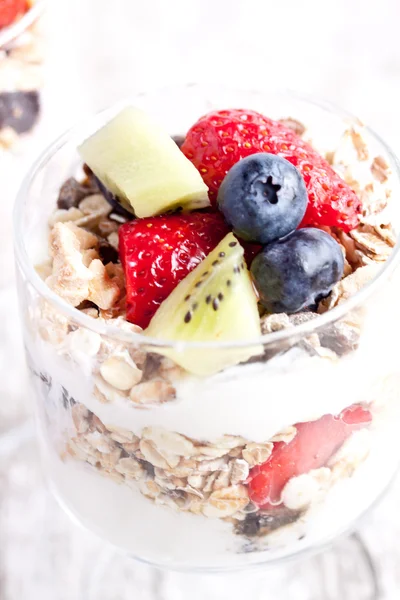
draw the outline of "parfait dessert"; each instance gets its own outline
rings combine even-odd
[[[393,318],[393,303],[397,305],[395,269],[397,165],[389,150],[359,122],[335,117],[335,130],[323,138],[319,119],[301,120],[297,114],[270,114],[268,99],[263,99],[264,110],[217,105],[181,130],[168,130],[150,113],[130,105],[97,118],[84,133],[57,143],[22,190],[16,217],[17,234],[25,241],[17,250],[27,355],[38,399],[44,456],[57,497],[80,522],[129,554],[156,564],[179,568],[229,568],[270,561],[321,545],[350,526],[377,498],[394,474],[400,453],[397,447],[399,364],[387,339],[398,334],[399,325]],[[49,186],[48,171],[57,177]]]
[[[38,20],[42,12],[44,4],[43,0],[0,0],[0,148],[7,148],[13,145],[20,135],[28,133],[33,127],[37,121],[40,109],[40,102],[39,93],[42,83],[42,64],[43,58],[41,34]]]

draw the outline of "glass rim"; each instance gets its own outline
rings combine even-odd
[[[0,48],[2,48],[13,41],[19,36],[25,32],[29,27],[35,23],[44,11],[46,0],[35,0],[35,1],[22,17],[18,20],[10,25],[0,30]]]
[[[13,226],[15,258],[26,278],[40,296],[51,304],[66,317],[75,323],[98,334],[125,342],[180,351],[195,349],[224,349],[249,348],[261,345],[267,347],[294,337],[303,337],[322,327],[332,324],[360,305],[379,287],[380,283],[388,278],[400,260],[400,238],[396,243],[388,259],[382,264],[373,278],[352,296],[341,304],[301,324],[246,340],[221,342],[213,341],[194,342],[160,339],[129,331],[87,315],[69,304],[49,288],[36,271],[28,255],[24,242],[21,217],[31,184],[39,173],[72,136],[87,125],[87,118],[93,120],[125,103],[118,102],[99,111],[92,113],[81,119],[54,140],[36,159],[24,177],[15,200],[13,212]],[[244,89],[240,90],[231,89],[232,93],[237,92],[254,93],[258,94],[276,92],[289,98],[296,99],[342,117],[351,123],[360,125],[360,120],[352,114],[330,102],[310,95],[289,90]],[[366,131],[385,151],[390,158],[394,176],[400,181],[400,162],[395,153],[377,133],[368,126],[363,125]],[[134,94],[138,97],[177,88],[206,87],[202,84],[192,83],[185,85],[152,89]],[[227,91],[230,87],[210,85],[211,89],[218,87]]]

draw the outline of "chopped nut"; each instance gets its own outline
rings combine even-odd
[[[268,459],[272,452],[273,448],[273,443],[269,442],[263,444],[255,443],[251,443],[247,444],[242,453],[243,457],[249,465],[251,467],[259,464],[263,464]]]
[[[92,276],[89,285],[87,298],[102,309],[109,309],[114,305],[120,296],[121,293],[117,282],[109,277],[105,267],[99,259],[97,259],[92,261],[89,267],[89,270]]]
[[[206,503],[203,508],[203,514],[208,517],[212,517],[225,518],[233,515],[247,505],[249,501],[246,487],[242,485],[234,485],[213,492]]]
[[[125,351],[124,353],[112,355],[100,365],[100,373],[104,380],[109,384],[119,390],[126,391],[130,390],[134,386],[139,383],[142,377],[142,371],[137,368],[130,357],[129,353]]]
[[[98,239],[86,232],[81,236],[81,230],[71,223],[57,223],[53,228],[50,234],[50,253],[53,258],[53,273],[46,281],[50,288],[62,298],[74,306],[78,306],[83,300],[87,299],[89,290],[89,283],[93,276],[89,269],[84,266],[82,259],[82,251],[96,245]]]
[[[180,434],[169,431],[161,427],[145,427],[142,432],[143,438],[151,440],[159,452],[160,451],[165,451],[183,457],[189,457],[193,455],[195,451],[195,447],[191,441]]]
[[[163,380],[154,379],[153,380],[140,383],[131,389],[130,398],[134,403],[141,404],[157,404],[169,401],[175,399],[175,388],[170,383]]]
[[[99,255],[96,249],[87,249],[89,250],[85,250],[82,254],[82,261],[85,267],[89,267],[93,260],[99,259]]]

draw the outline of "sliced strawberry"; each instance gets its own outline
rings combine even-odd
[[[205,182],[209,186],[211,202],[215,202],[220,184],[231,167],[241,159],[254,153],[267,152],[281,156],[293,164],[301,173],[305,181],[309,199],[308,207],[304,218],[300,226],[336,226],[347,232],[358,225],[361,208],[360,200],[347,184],[336,174],[327,161],[293,131],[282,123],[274,121],[254,111],[239,109],[212,112],[199,119],[189,131],[181,148],[185,155],[190,159],[200,172]]]
[[[344,410],[338,417],[326,415],[315,421],[296,424],[297,434],[290,443],[280,442],[275,443],[272,454],[264,464],[254,467],[251,471],[249,477],[249,496],[254,503],[265,508],[269,508],[280,503],[281,493],[289,479],[325,465],[329,459],[340,447],[352,432],[369,425],[372,419],[371,413],[359,405],[354,405]]]
[[[125,272],[127,295],[127,319],[145,329],[158,308],[181,280],[201,262],[230,230],[219,213],[199,213],[183,214],[185,215],[165,215],[135,220],[121,226],[119,230],[119,248],[121,261]]]
[[[17,17],[25,13],[27,9],[27,0],[0,0],[0,28],[5,27],[11,25],[15,21]]]

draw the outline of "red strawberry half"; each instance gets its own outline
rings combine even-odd
[[[125,272],[127,295],[127,319],[143,328],[147,327],[152,317],[160,305],[183,278],[199,264],[214,248],[230,230],[219,213],[199,213],[183,214],[185,215],[165,215],[135,220],[121,226],[119,230],[119,248],[121,261]]]
[[[184,153],[193,163],[202,175],[205,182],[209,187],[211,201],[215,202],[219,187],[230,168],[241,159],[249,155],[260,152],[266,152],[278,155],[288,160],[301,172],[306,184],[309,200],[307,211],[300,226],[337,226],[347,232],[358,225],[361,206],[360,200],[347,184],[336,174],[327,161],[309,145],[284,124],[272,120],[254,111],[239,109],[214,111],[201,118],[189,131],[181,148]]]
[[[0,0],[0,28],[5,27],[11,25],[15,21],[17,17],[23,14],[27,9],[27,4],[26,0]]]
[[[355,405],[344,410],[338,417],[326,415],[315,421],[296,424],[297,434],[289,443],[281,442],[275,443],[272,454],[264,464],[254,467],[251,471],[249,477],[249,496],[254,503],[265,508],[270,508],[280,503],[281,493],[289,479],[325,465],[329,459],[340,447],[352,432],[362,428],[368,426],[372,419],[371,413],[359,405]]]

